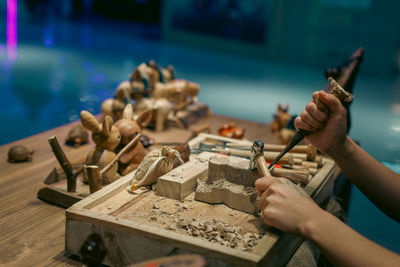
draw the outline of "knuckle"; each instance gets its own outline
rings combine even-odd
[[[308,111],[306,112],[313,112],[315,109],[315,104],[313,102],[309,102],[306,106],[306,108],[304,108]]]
[[[303,120],[307,118],[308,114],[306,110],[303,110],[300,114],[300,118]]]

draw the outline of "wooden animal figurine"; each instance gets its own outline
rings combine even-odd
[[[174,80],[164,84],[162,83],[156,83],[154,88],[151,94],[151,96],[157,99],[164,98],[168,99],[173,105],[174,110],[176,111],[184,109],[186,106],[192,103],[197,102],[197,96],[200,89],[199,84],[182,80]]]
[[[163,77],[163,81],[161,82],[167,83],[171,81],[176,79],[176,73],[173,65],[169,65],[167,66],[161,70]]]
[[[275,114],[273,120],[270,125],[271,129],[271,131],[275,133],[279,133],[280,130],[286,127],[287,123],[290,121],[291,117],[292,116],[288,113],[289,105],[290,104],[285,104],[287,105],[283,108],[279,102],[277,109],[277,114]]]
[[[117,89],[115,97],[113,98],[106,99],[101,105],[101,109],[103,116],[107,116],[107,115],[113,118],[114,122],[121,118],[122,118],[122,113],[125,106],[125,103],[130,103],[131,99],[127,94],[127,91],[126,93],[127,87],[126,89],[127,84],[125,83],[121,83]]]
[[[152,98],[143,98],[136,100],[134,108],[134,110],[138,112],[142,112],[150,108],[153,112],[152,118],[151,120],[155,122],[155,130],[158,132],[163,131],[165,127],[165,125],[168,115],[172,110],[172,108],[171,104],[167,99],[163,98],[158,99]]]
[[[115,126],[119,131],[121,135],[121,141],[119,145],[116,150],[117,152],[119,151],[134,138],[135,138],[138,133],[141,133],[141,130],[147,126],[150,121],[152,117],[152,110],[147,110],[140,114],[136,120],[133,119],[133,109],[131,104],[127,104],[124,110],[122,118],[115,123]],[[119,174],[125,175],[135,170],[145,156],[146,154],[145,150],[141,142],[138,142],[135,146],[122,155],[119,161]]]
[[[116,154],[113,152],[117,147],[120,143],[121,137],[119,130],[113,124],[113,120],[110,116],[106,115],[102,124],[98,122],[94,116],[90,112],[86,111],[82,111],[80,114],[82,125],[87,129],[92,132],[92,139],[96,146],[91,150],[89,152],[86,158],[85,163],[87,165],[97,165],[102,169],[110,162],[115,158]],[[118,165],[116,162],[102,177],[102,184],[108,184],[114,181],[119,178],[118,169]],[[87,177],[88,176],[84,175],[84,181],[87,182]]]
[[[141,82],[144,84],[145,90],[150,93],[150,97],[158,99],[165,98],[174,104],[174,110],[180,110],[185,108],[189,104],[197,101],[197,97],[200,87],[197,83],[195,83],[180,79],[176,79],[175,69],[171,66],[169,66],[164,69],[159,68],[153,59],[147,64],[143,63],[132,73],[132,88],[136,88],[133,85]]]
[[[82,144],[84,144],[88,143],[88,132],[82,125],[78,124],[71,128],[71,129],[68,134],[68,136],[66,140],[66,144],[69,145],[76,147],[78,147]]]
[[[132,74],[130,79],[131,85],[131,94],[132,98],[139,98],[151,93],[156,83],[159,82],[159,73],[153,68],[149,66],[145,63],[142,63],[134,70]]]
[[[16,145],[12,147],[11,147],[8,152],[8,161],[11,163],[23,162],[32,160],[32,154],[35,152],[30,150],[29,149],[22,145]]]

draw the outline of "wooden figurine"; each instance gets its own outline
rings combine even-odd
[[[164,69],[159,68],[154,61],[151,61],[147,64],[141,64],[136,68],[131,77],[131,96],[136,100],[134,109],[139,111],[150,108],[154,110],[154,114],[153,119],[156,123],[156,131],[162,131],[168,114],[172,109],[176,113],[177,111],[185,109],[189,105],[197,102],[197,97],[200,87],[197,83],[190,82],[183,80],[179,80],[175,79],[175,72],[172,66],[170,66]],[[147,93],[149,97],[144,97]]]
[[[271,123],[270,128],[271,126],[271,131],[275,133],[279,133],[280,130],[286,127],[287,123],[290,121],[291,117],[291,116],[288,112],[289,108],[289,104],[285,104],[287,105],[283,108],[281,104],[279,102],[277,109],[277,114],[274,114],[273,120]]]
[[[113,118],[114,122],[121,118],[122,118],[122,113],[126,103],[130,103],[131,99],[127,91],[127,86],[129,86],[129,83],[122,82],[117,88],[116,93],[114,98],[110,98],[105,100],[101,105],[101,109],[103,116],[107,116],[107,115]]]
[[[152,117],[152,110],[147,110],[140,114],[136,120],[133,119],[133,109],[131,104],[128,104],[124,109],[122,118],[115,123],[115,127],[118,129],[121,136],[121,140],[119,144],[116,148],[117,153],[125,146],[139,133],[140,133],[142,129],[146,127],[150,121]],[[135,146],[126,152],[119,160],[119,168],[118,170],[121,175],[125,175],[136,169],[146,155],[145,149],[140,141]]]
[[[80,114],[82,125],[87,129],[92,132],[92,139],[96,146],[91,150],[89,152],[86,158],[85,163],[87,165],[97,165],[101,168],[103,168],[114,159],[116,155],[113,151],[116,149],[120,142],[121,137],[118,129],[113,124],[113,120],[110,116],[106,115],[102,124],[98,122],[94,116],[90,112],[86,111],[82,111]],[[117,172],[118,168],[118,164],[116,162],[102,177],[102,184],[108,184],[114,181],[119,178],[119,174]],[[85,174],[83,180],[87,182],[87,177]]]
[[[176,74],[174,69],[171,65],[166,68],[162,70],[155,62],[156,61],[152,60],[147,65],[153,69],[156,82],[154,84],[151,96],[157,99],[164,98],[168,99],[170,102],[174,104],[174,109],[175,111],[184,109],[189,104],[197,102],[197,97],[200,87],[197,83],[190,82],[182,79],[176,79]]]
[[[245,129],[243,128],[237,128],[234,122],[230,122],[229,124],[225,124],[221,126],[218,130],[219,135],[222,136],[230,138],[241,139],[243,138],[245,131]]]
[[[88,132],[82,125],[78,124],[71,128],[71,129],[68,134],[68,136],[65,143],[68,145],[74,146],[75,147],[79,147],[80,145],[88,143]]]
[[[292,118],[288,111],[289,109],[289,104],[288,104],[283,108],[279,102],[277,109],[277,114],[275,114],[273,120],[270,125],[271,131],[276,134],[279,138],[282,144],[287,144],[291,139],[291,138],[295,133],[295,131],[291,129],[287,128],[286,128],[289,122]]]
[[[22,145],[16,145],[12,147],[11,147],[8,152],[8,161],[11,163],[23,162],[32,160],[32,154],[34,153],[33,149],[32,151]]]
[[[169,113],[172,111],[172,107],[170,102],[166,99],[160,98],[162,99],[146,98],[141,98],[135,101],[134,111],[138,112],[142,112],[146,110],[150,109],[153,111],[153,115],[151,120],[155,122],[155,129],[158,133],[159,132],[164,130],[166,121]]]
[[[155,87],[157,82],[159,84],[160,75],[158,71],[154,66],[152,67],[144,63],[142,63],[135,69],[131,76],[129,95],[132,100],[133,98],[135,103],[134,110],[138,112],[142,112],[148,109],[153,110],[153,114],[152,119],[155,123],[155,131],[163,131],[168,114],[171,112],[172,108],[171,103],[167,99],[163,98],[156,98],[150,96]],[[156,64],[150,62],[150,64]]]
[[[171,81],[176,79],[176,73],[173,65],[168,65],[168,66],[161,70],[163,78],[163,81],[161,82],[167,83]]]

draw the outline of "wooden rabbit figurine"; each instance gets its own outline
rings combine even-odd
[[[113,125],[113,119],[109,116],[105,116],[103,123],[99,123],[96,119],[90,112],[86,111],[82,111],[80,114],[82,124],[84,127],[92,132],[92,140],[96,145],[88,154],[85,161],[85,165],[98,165],[101,170],[103,168],[117,155],[113,152],[119,144],[121,138],[119,130]],[[102,177],[102,185],[108,184],[114,181],[120,177],[118,173],[118,165],[116,162]],[[84,174],[84,182],[87,182],[87,178]]]
[[[119,145],[116,150],[118,152],[136,136],[141,130],[147,126],[150,121],[152,117],[152,110],[147,110],[142,113],[135,121],[133,118],[133,109],[131,104],[127,104],[123,112],[123,118],[119,120],[115,123],[115,126],[119,131],[121,135],[121,141]],[[141,142],[138,142],[133,148],[124,153],[119,160],[119,172],[121,175],[125,175],[131,172],[136,169],[146,154],[145,150]]]

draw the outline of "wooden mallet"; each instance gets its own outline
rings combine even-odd
[[[252,147],[251,146],[250,159],[250,163],[249,168],[253,171],[256,167],[258,171],[258,173],[262,176],[271,176],[271,174],[268,169],[268,167],[264,158],[263,153],[264,145],[263,141],[262,141],[258,139],[254,141]]]

